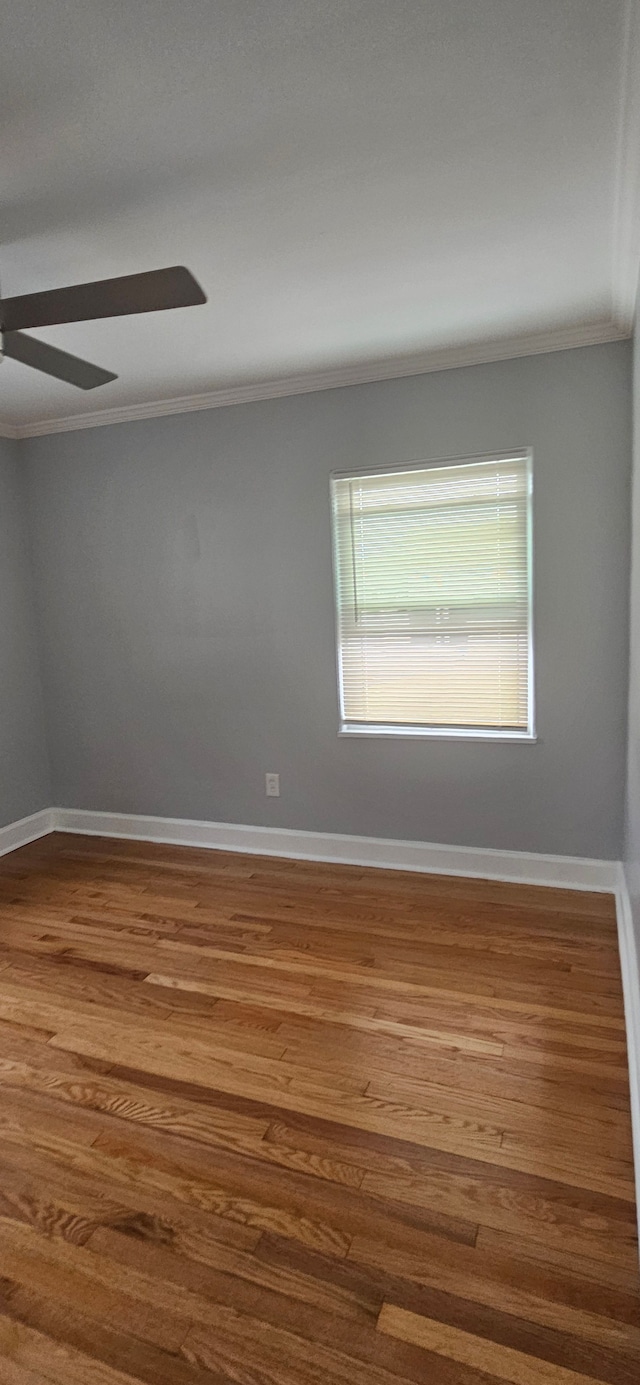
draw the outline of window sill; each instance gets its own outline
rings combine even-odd
[[[502,730],[483,730],[475,728],[435,728],[415,726],[398,726],[379,724],[343,724],[339,727],[338,736],[355,737],[362,737],[451,740],[476,741],[493,741],[515,743],[535,744],[538,739],[535,733],[529,732]]]

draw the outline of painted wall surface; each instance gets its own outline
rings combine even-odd
[[[42,691],[37,651],[34,594],[28,555],[23,489],[17,443],[0,438],[0,827],[51,805],[51,789],[44,730]]]
[[[625,865],[640,957],[640,336],[640,319],[636,323],[633,357],[633,485],[632,512],[629,693]]]
[[[622,843],[626,726],[631,348],[624,342],[374,384],[41,438],[21,444],[28,477],[56,802],[68,806],[600,857],[619,857]],[[534,450],[537,744],[338,737],[329,492],[330,470],[474,454],[527,446]],[[281,799],[265,799],[264,772],[281,774]]]

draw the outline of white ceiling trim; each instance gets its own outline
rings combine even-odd
[[[613,314],[625,331],[632,332],[635,312],[640,264],[640,0],[628,0],[624,46],[624,67],[621,86],[614,215],[612,292],[613,298]]]
[[[9,439],[19,439],[22,435],[18,426],[0,420],[0,438]]]
[[[215,389],[209,392],[96,411],[21,425],[0,421],[0,436],[21,439],[203,410],[412,376],[420,374],[605,343],[626,338],[631,334],[631,324],[612,317],[577,326],[486,341],[369,363],[361,363],[264,381]]]

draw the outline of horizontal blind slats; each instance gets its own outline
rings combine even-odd
[[[529,476],[526,458],[520,457],[334,480],[333,487],[337,612],[342,706],[345,723],[515,729],[526,731],[529,723]]]

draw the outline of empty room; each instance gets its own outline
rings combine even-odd
[[[2,0],[0,17],[0,1385],[637,1385],[640,1380],[640,341],[640,0]]]

